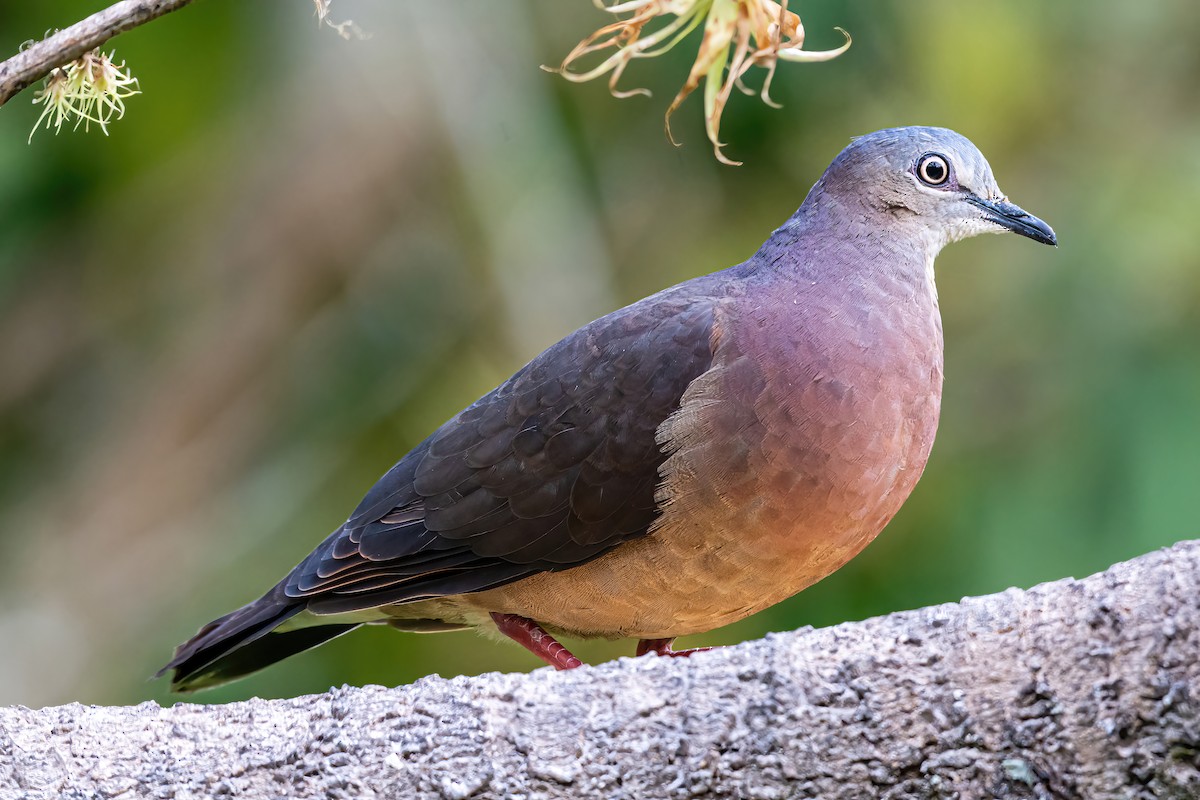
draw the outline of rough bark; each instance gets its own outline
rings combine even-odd
[[[1200,609],[1200,542],[1189,542],[1114,567],[1103,574],[816,630],[807,629],[683,659],[632,658],[573,671],[423,680],[407,688],[343,688],[318,696],[217,706],[0,708],[0,798],[117,797],[643,798],[1200,798]]]
[[[53,69],[69,63],[121,33],[189,4],[193,0],[123,0],[73,25],[29,46],[10,58],[0,63],[0,107],[25,88],[44,77]]]

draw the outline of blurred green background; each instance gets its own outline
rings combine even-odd
[[[847,568],[800,596],[742,623],[683,644],[731,642],[1085,574],[1200,532],[1200,47],[1200,7],[1192,2],[794,2],[816,50],[840,44],[839,24],[855,36],[850,53],[826,65],[782,65],[773,88],[782,111],[735,96],[722,131],[741,169],[718,166],[703,135],[698,95],[674,119],[679,150],[664,141],[661,113],[686,73],[696,42],[628,71],[625,86],[648,85],[655,97],[615,101],[600,82],[578,86],[541,71],[606,19],[588,0],[337,0],[332,9],[372,32],[368,42],[346,42],[316,24],[309,0],[268,3],[205,0],[114,40],[144,88],[109,135],[26,135],[38,114],[27,91],[0,112],[0,704],[173,702],[164,683],[145,680],[199,625],[259,595],[344,519],[376,477],[437,425],[577,325],[662,287],[745,259],[792,210],[850,136],[904,123],[952,126],[982,147],[1009,196],[1058,230],[1058,251],[1009,235],[954,244],[937,261],[948,359],[942,425],[930,466],[912,498],[883,536]],[[197,700],[210,701],[322,691],[334,683],[406,683],[421,677],[537,667],[523,650],[465,633],[425,636],[367,629]],[[107,3],[55,0],[0,6],[0,53]],[[591,662],[632,652],[632,642],[570,644]]]

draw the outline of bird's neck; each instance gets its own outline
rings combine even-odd
[[[878,207],[860,197],[843,197],[828,191],[818,182],[795,214],[764,243],[754,260],[802,280],[826,280],[835,265],[839,275],[849,279],[868,280],[872,277],[908,285],[918,292],[928,292],[936,299],[933,266],[936,257],[946,242],[909,209]]]

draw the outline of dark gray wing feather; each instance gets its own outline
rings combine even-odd
[[[676,409],[687,386],[711,365],[712,299],[676,288],[599,319],[541,354],[505,383],[448,421],[385,474],[349,518],[281,583],[284,594],[317,613],[333,613],[485,590],[543,571],[559,570],[585,563],[625,541],[645,535],[658,514],[654,496],[664,455],[655,441],[656,429]]]

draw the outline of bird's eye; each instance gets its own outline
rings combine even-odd
[[[950,170],[946,158],[938,154],[933,153],[924,155],[917,164],[917,173],[919,178],[929,186],[940,186],[946,183],[950,174]]]

